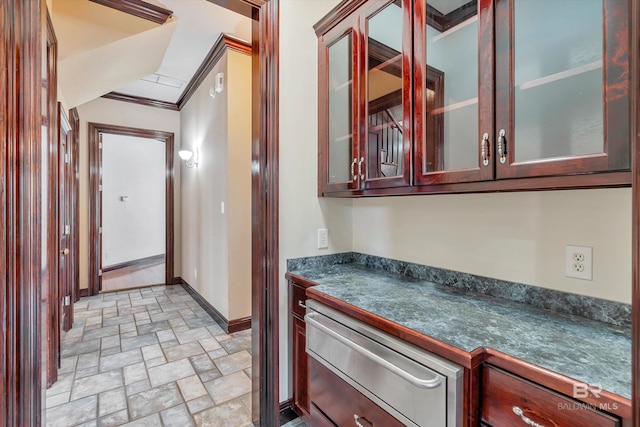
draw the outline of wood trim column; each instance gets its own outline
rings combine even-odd
[[[633,174],[632,181],[632,335],[632,427],[640,427],[640,96],[638,96],[640,89],[640,0],[632,0],[631,5],[631,44],[630,48],[631,56],[631,89],[629,93],[633,94],[631,105],[631,117],[632,161]]]
[[[43,245],[47,242],[43,232],[42,183],[42,170],[46,168],[43,156],[47,147],[41,140],[43,83],[42,85],[43,39],[46,26],[44,1],[15,0],[0,2],[0,17],[3,27],[1,38],[2,111],[1,130],[3,135],[0,192],[2,192],[4,238],[0,244],[5,265],[0,275],[2,298],[0,305],[3,326],[2,379],[2,397],[0,425],[38,426],[42,424],[41,413],[42,404],[41,351],[40,285],[47,279],[42,264]]]
[[[74,108],[69,111],[69,116],[71,120],[72,131],[71,140],[72,147],[71,148],[72,176],[71,188],[72,196],[72,223],[71,227],[72,237],[72,249],[73,269],[72,274],[73,292],[72,301],[77,302],[80,298],[80,278],[79,267],[80,263],[79,250],[79,219],[80,215],[79,208],[79,159],[80,131],[80,120],[77,108]]]
[[[279,196],[278,170],[279,120],[278,102],[279,98],[279,0],[271,0],[260,7],[252,28],[253,51],[252,60],[252,93],[257,102],[252,102],[252,163],[252,321],[252,377],[253,382],[252,411],[255,426],[274,427],[279,425],[279,282],[278,216]]]
[[[46,122],[48,151],[46,160],[48,164],[47,175],[48,188],[47,213],[47,237],[50,243],[47,259],[47,280],[48,286],[43,287],[43,305],[42,310],[46,320],[46,384],[47,388],[57,381],[58,357],[60,346],[60,331],[59,327],[60,319],[58,284],[59,262],[58,244],[59,240],[58,225],[58,208],[59,204],[58,173],[59,164],[58,149],[59,124],[57,94],[57,41],[52,22],[48,13],[46,13],[47,28],[46,37],[46,91],[47,111],[43,117]]]

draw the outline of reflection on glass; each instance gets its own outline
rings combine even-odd
[[[478,49],[477,0],[464,3],[459,1],[427,0],[426,54],[427,58],[426,117],[426,140],[423,148],[424,158],[422,167],[424,172],[465,169],[478,167]]]
[[[328,120],[329,182],[348,182],[352,180],[351,172],[352,148],[352,94],[353,90],[352,75],[352,35],[350,32],[329,47],[328,63]]]
[[[574,156],[603,152],[603,111],[602,88],[603,82],[602,61],[603,55],[602,0],[580,0],[579,5],[573,0],[516,0],[514,6],[514,61],[515,143],[514,154],[517,162],[567,156]]]
[[[402,65],[402,10],[398,2],[390,4],[367,21],[368,39],[367,53],[368,87],[367,91],[368,103],[367,176],[370,179],[398,176],[403,174],[403,165],[402,160],[403,144]]]

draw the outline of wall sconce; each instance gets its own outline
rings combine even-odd
[[[186,167],[191,168],[195,166],[197,167],[199,158],[199,152],[197,148],[196,147],[194,151],[188,150],[180,150],[178,154],[179,154],[180,158],[184,161]]]

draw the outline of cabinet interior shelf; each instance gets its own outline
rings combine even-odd
[[[552,74],[520,84],[516,86],[519,90],[525,90],[550,83],[560,80],[572,77],[595,70],[602,68],[603,64],[602,60],[598,60],[590,63]]]

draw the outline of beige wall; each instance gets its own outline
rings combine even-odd
[[[631,189],[600,189],[586,190],[402,197],[392,198],[371,198],[354,200],[353,215],[353,247],[354,251],[554,289],[628,303],[631,301]],[[593,246],[593,282],[565,277],[565,245]]]
[[[229,276],[229,319],[236,319],[251,316],[251,131],[251,56],[229,50],[227,67],[226,92],[228,96],[228,162],[231,166],[228,171],[229,185],[226,208],[228,218]]]
[[[251,60],[250,56],[229,50],[216,65],[181,111],[181,120],[183,148],[188,149],[199,146],[200,160],[197,168],[182,168],[182,200],[183,278],[227,319],[234,320],[251,315],[251,137]],[[225,90],[212,98],[209,94],[209,88],[215,86],[214,80],[216,73],[224,72]],[[225,212],[221,213],[221,202],[225,203]]]
[[[80,199],[79,207],[80,213],[80,288],[88,288],[89,234],[88,224],[89,204],[88,131],[88,122],[117,125],[138,128],[173,132],[175,136],[174,141],[176,151],[174,182],[174,263],[175,275],[179,276],[181,271],[180,196],[180,165],[177,159],[177,152],[180,146],[180,114],[175,111],[142,106],[129,103],[99,98],[78,107],[78,112],[80,119]]]
[[[286,259],[290,258],[348,251],[352,250],[351,200],[317,199],[317,39],[312,26],[336,4],[339,0],[318,0],[314,1],[282,0],[280,6],[280,154],[279,175],[280,189],[279,226],[280,262],[279,269],[281,278],[279,291],[280,305],[280,402],[290,397],[290,383],[288,375],[290,363],[288,344],[287,285],[284,276],[286,269]],[[317,228],[329,228],[329,250],[317,250]]]

